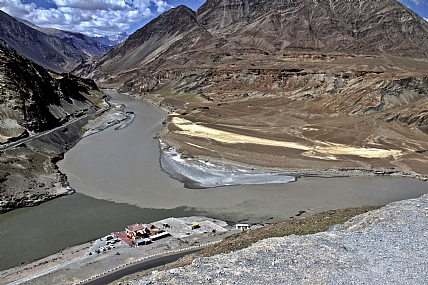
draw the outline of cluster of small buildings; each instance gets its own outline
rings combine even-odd
[[[99,249],[99,252],[109,250],[115,247],[117,242],[123,242],[131,247],[135,247],[150,244],[154,241],[168,236],[172,236],[179,239],[188,237],[197,234],[221,234],[228,231],[226,222],[216,220],[203,217],[187,217],[177,218],[171,217],[166,219],[148,224],[142,224],[138,223],[126,227],[124,231],[114,232],[106,237],[106,245]],[[246,224],[237,224],[235,229],[244,230],[249,229],[250,225]]]
[[[125,231],[117,232],[112,233],[123,242],[130,246],[135,247],[141,245],[145,245],[153,242],[154,240],[162,238],[170,235],[170,233],[164,230],[159,228],[152,224],[136,224],[126,227]],[[166,224],[164,224],[164,228],[170,227]]]

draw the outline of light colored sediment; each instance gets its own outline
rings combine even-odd
[[[352,146],[344,144],[318,141],[314,141],[314,145],[307,145],[300,143],[288,141],[274,140],[228,132],[212,128],[177,117],[173,117],[171,122],[181,129],[175,133],[212,140],[224,143],[233,144],[244,143],[256,144],[262,146],[275,146],[307,151],[313,155],[307,155],[317,157],[314,153],[318,152],[325,155],[324,159],[336,160],[337,158],[333,155],[349,155],[358,156],[366,158],[385,158],[391,156],[397,157],[401,155],[401,150],[376,148],[364,148]],[[193,145],[197,147],[201,147],[194,144]]]
[[[207,258],[194,259],[192,265],[166,271],[156,271],[147,277],[131,281],[128,284],[184,284],[191,280],[193,284],[384,284],[425,284],[428,279],[428,262],[426,258],[428,251],[428,194],[420,198],[394,202],[380,209],[361,215],[330,231],[304,236],[292,236],[268,239],[258,242],[250,247],[239,251]]]
[[[231,161],[248,165],[286,170],[364,169],[369,170],[390,169],[424,176],[428,175],[426,144],[426,134],[420,130],[395,122],[387,122],[381,118],[379,114],[367,114],[363,116],[353,116],[346,114],[331,114],[319,107],[316,108],[303,100],[290,99],[285,96],[244,99],[219,103],[207,102],[193,102],[187,103],[168,98],[164,99],[175,112],[168,117],[166,126],[159,135],[163,141],[187,156],[209,160]]]

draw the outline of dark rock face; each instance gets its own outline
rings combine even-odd
[[[91,118],[89,117],[69,125],[65,128],[34,139],[24,143],[12,149],[5,150],[0,153],[0,214],[17,208],[24,207],[35,206],[47,201],[61,196],[73,194],[74,190],[70,188],[65,174],[61,173],[56,165],[57,161],[63,158],[64,153],[78,142],[81,137],[81,130],[84,124]]]
[[[0,101],[1,117],[4,122],[0,128],[0,135],[4,138],[0,141],[4,142],[9,138],[14,138],[19,132],[14,135],[13,129],[26,130],[32,132],[39,132],[57,127],[71,118],[84,112],[95,112],[98,108],[84,94],[88,95],[93,91],[101,93],[93,81],[89,80],[81,80],[74,76],[65,75],[67,76],[54,75],[49,73],[39,65],[33,63],[25,58],[0,46],[0,68],[2,76],[0,79],[1,86]]]
[[[43,68],[20,55],[0,46],[0,145],[26,137],[69,123],[64,127],[40,137],[36,137],[10,149],[2,147],[0,153],[0,213],[8,211],[18,207],[37,205],[44,201],[63,195],[71,194],[73,190],[68,187],[65,175],[59,172],[55,163],[62,157],[63,153],[77,143],[81,136],[81,128],[88,120],[97,115],[96,111],[104,107],[103,94],[92,80],[78,78],[74,76],[50,73]],[[69,121],[76,118],[82,118],[73,123]]]
[[[57,72],[69,72],[84,61],[90,57],[87,54],[79,50],[71,44],[66,42],[55,36],[48,35],[34,29],[20,22],[2,11],[0,11],[0,21],[1,25],[0,32],[0,45],[1,45],[22,55],[47,69],[50,69]]]

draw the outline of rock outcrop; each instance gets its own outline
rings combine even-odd
[[[2,76],[0,78],[1,90],[0,97],[2,125],[0,129],[0,137],[2,143],[15,139],[28,132],[39,132],[54,128],[75,117],[88,113],[94,112],[104,105],[101,93],[93,81],[78,78],[71,75],[62,75],[50,73],[40,66],[31,62],[27,59],[0,46],[0,68]]]

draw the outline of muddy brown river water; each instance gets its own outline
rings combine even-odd
[[[428,183],[408,178],[378,177],[304,178],[292,183],[261,185],[240,185],[203,189],[185,189],[182,183],[172,178],[160,168],[159,142],[154,138],[167,114],[150,103],[119,94],[113,94],[113,101],[127,105],[127,111],[135,112],[135,121],[129,126],[120,130],[109,129],[85,138],[66,154],[64,160],[59,163],[61,171],[67,174],[71,186],[78,192],[74,195],[53,200],[33,208],[19,209],[0,216],[1,241],[0,256],[0,270],[16,266],[23,262],[37,259],[59,251],[66,247],[96,239],[113,231],[121,230],[129,224],[140,222],[146,223],[172,216],[204,215],[232,222],[245,221],[251,223],[262,223],[287,219],[302,210],[311,213],[338,208],[366,205],[379,205],[399,200],[416,197],[428,192]]]

